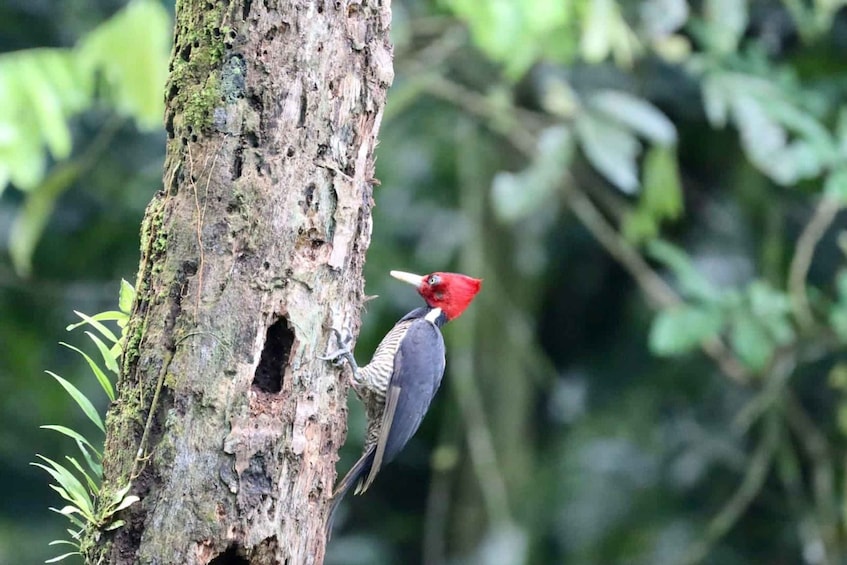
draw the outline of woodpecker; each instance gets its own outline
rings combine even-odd
[[[423,276],[392,270],[390,276],[415,286],[427,305],[413,310],[400,319],[381,341],[369,363],[359,369],[349,347],[352,336],[343,337],[334,329],[338,349],[322,358],[340,364],[348,361],[352,370],[351,386],[364,405],[368,422],[365,446],[362,455],[340,482],[334,492],[327,524],[327,534],[331,530],[334,513],[346,493],[355,485],[354,495],[363,493],[370,487],[380,469],[395,458],[418,429],[442,380],[445,367],[445,348],[440,329],[446,323],[459,317],[480,290],[482,281],[462,274],[438,272]]]

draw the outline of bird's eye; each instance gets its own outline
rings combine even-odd
[[[428,280],[428,283],[431,287],[440,283],[440,279],[441,278],[436,275],[431,275]]]

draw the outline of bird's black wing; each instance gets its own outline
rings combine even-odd
[[[445,368],[444,345],[440,330],[432,323],[423,318],[419,318],[408,329],[397,351],[394,361],[394,368],[386,396],[386,401],[380,435],[377,445],[372,468],[362,484],[362,491],[366,490],[373,480],[381,467],[395,458],[418,429],[441,382]]]

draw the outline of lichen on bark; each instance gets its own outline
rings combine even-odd
[[[345,434],[345,386],[335,368],[320,360],[333,326],[357,328],[363,295],[362,266],[370,238],[374,150],[387,88],[392,80],[389,1],[218,1],[178,0],[175,41],[166,96],[167,153],[162,190],[149,205],[143,226],[137,294],[116,402],[109,411],[104,469],[105,488],[113,490],[130,478],[141,501],[120,515],[127,523],[114,532],[89,532],[86,555],[90,562],[206,564],[220,555],[250,563],[320,563],[323,557],[326,502],[334,483],[336,454]]]

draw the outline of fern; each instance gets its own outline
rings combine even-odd
[[[112,530],[123,525],[123,520],[113,520],[114,515],[139,500],[137,496],[129,495],[131,484],[126,485],[104,501],[100,489],[102,478],[102,452],[80,432],[61,425],[43,425],[42,429],[50,430],[75,440],[81,459],[66,454],[63,462],[58,462],[37,453],[38,461],[30,464],[45,470],[55,482],[49,485],[67,504],[61,508],[50,507],[50,510],[62,515],[72,524],[67,531],[71,539],[55,540],[49,545],[65,545],[74,549],[46,561],[50,563],[61,561],[74,555],[79,555],[82,532],[88,524],[103,530]],[[102,359],[102,366],[90,356],[75,346],[62,342],[62,345],[78,353],[85,360],[103,391],[112,402],[115,398],[114,387],[107,373],[117,376],[126,338],[126,330],[135,294],[134,288],[122,279],[118,311],[110,311],[90,316],[75,311],[82,321],[68,326],[68,332],[86,325],[94,330],[85,332],[98,350]],[[89,399],[71,383],[55,373],[47,371],[65,390],[83,412],[101,431],[105,432],[103,419]],[[120,338],[102,322],[115,321],[120,330]]]

